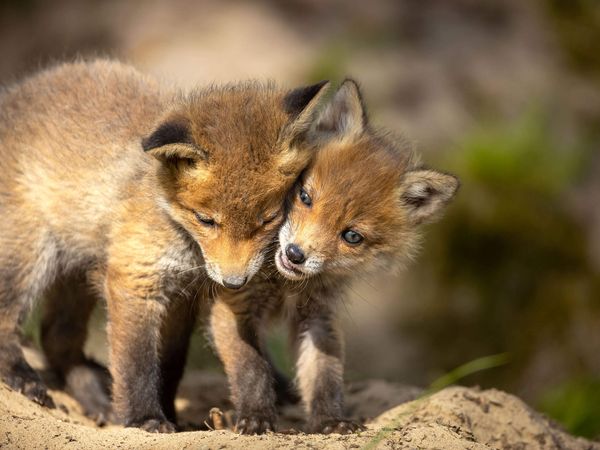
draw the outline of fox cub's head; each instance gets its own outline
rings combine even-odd
[[[379,267],[388,267],[410,253],[415,246],[418,226],[437,217],[447,202],[454,196],[459,184],[456,177],[431,170],[418,168],[410,148],[397,148],[390,140],[375,132],[369,127],[358,87],[352,80],[346,80],[319,117],[307,138],[319,148],[314,159],[293,194],[289,214],[279,233],[280,244],[275,257],[277,268],[286,278],[299,279],[322,273],[346,275]]]
[[[199,244],[203,253],[207,272],[214,281],[230,288],[240,288],[257,272],[263,261],[265,249],[275,236],[284,216],[282,209],[285,197],[302,171],[310,161],[313,153],[305,146],[299,145],[308,130],[316,106],[325,89],[326,83],[287,91],[256,83],[245,83],[200,91],[183,100],[166,115],[154,131],[142,143],[144,150],[160,161],[159,178],[165,194],[162,205],[174,221],[183,227]]]

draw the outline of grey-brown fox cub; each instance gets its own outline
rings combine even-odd
[[[100,60],[61,65],[40,73],[0,93],[0,379],[38,403],[53,405],[38,374],[25,362],[19,341],[19,324],[33,301],[48,294],[42,336],[48,361],[68,384],[73,372],[93,374],[101,369],[85,358],[82,351],[87,322],[97,296],[107,300],[113,406],[118,417],[128,426],[138,426],[150,431],[166,432],[175,430],[174,396],[184,367],[189,340],[200,300],[207,297],[211,282],[238,289],[257,272],[283,218],[283,200],[312,156],[310,148],[300,145],[326,83],[289,91],[258,83],[243,83],[182,93],[163,86],[127,66],[115,62]],[[108,402],[99,398],[100,390],[79,389],[80,399],[90,414],[105,412]]]
[[[237,427],[241,433],[261,433],[273,428],[276,414],[274,384],[262,341],[265,322],[275,314],[283,311],[289,320],[296,351],[297,384],[307,413],[309,430],[316,432],[352,432],[360,426],[343,417],[343,343],[336,321],[336,312],[345,287],[354,276],[370,271],[394,269],[416,251],[419,226],[436,218],[455,193],[459,184],[456,177],[420,167],[411,149],[405,145],[399,145],[369,126],[357,84],[348,79],[340,88],[307,135],[307,140],[316,150],[316,156],[293,193],[287,217],[280,231],[274,261],[279,274],[259,275],[240,292],[223,291],[211,311],[211,327],[214,344],[225,366],[238,418]]]

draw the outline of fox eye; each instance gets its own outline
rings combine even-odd
[[[364,239],[364,237],[360,234],[359,233],[349,229],[342,232],[342,238],[349,244],[354,246],[360,244]]]
[[[208,227],[213,227],[216,225],[215,220],[209,217],[203,215],[195,211],[195,215],[198,221],[202,224]]]
[[[302,202],[303,203],[308,206],[311,206],[312,204],[312,199],[304,189],[305,188],[300,188],[299,195],[299,197]]]

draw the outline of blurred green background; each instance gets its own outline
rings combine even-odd
[[[416,141],[427,164],[455,173],[463,180],[459,196],[441,222],[428,228],[420,258],[400,277],[379,274],[350,288],[349,312],[344,314],[349,379],[376,377],[424,386],[456,366],[484,355],[508,352],[508,364],[470,376],[462,382],[510,390],[565,425],[573,434],[600,437],[600,2],[593,0],[436,0],[343,1],[339,0],[244,1],[66,1],[0,1],[0,81],[6,84],[53,61],[79,56],[110,55],[129,61],[146,71],[185,86],[251,78],[272,78],[289,87],[326,78],[339,81],[348,74],[360,81],[375,124],[386,126]],[[204,346],[200,329],[191,356],[192,367],[219,367]],[[272,336],[272,348],[280,365],[290,369],[292,362],[279,331]],[[101,333],[94,333],[89,347],[102,355]]]

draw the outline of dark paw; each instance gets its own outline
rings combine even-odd
[[[94,420],[99,427],[109,422],[114,422],[115,418],[112,413],[111,409],[110,388],[110,376],[105,368],[93,362],[86,362],[85,364],[79,365],[72,368],[66,376],[66,391],[78,401],[82,407],[84,414]]]
[[[34,370],[27,366],[28,367],[19,367],[11,372],[11,373],[2,377],[3,380],[13,389],[21,393],[31,400],[43,406],[50,408],[55,408],[54,400],[48,395],[46,386],[41,380]]]
[[[356,422],[348,420],[336,420],[332,421],[328,421],[321,424],[316,429],[318,433],[329,434],[351,434],[360,431],[365,430],[364,426]]]
[[[237,422],[235,426],[234,431],[240,434],[249,435],[258,435],[274,431],[273,420],[267,418],[256,416],[242,416]]]
[[[176,425],[166,420],[154,419],[150,419],[143,422],[136,427],[138,427],[148,432],[153,433],[172,433],[176,432]],[[135,426],[137,425],[129,425],[131,426]]]
[[[97,427],[104,427],[111,423],[115,423],[115,417],[110,413],[97,412],[91,413],[84,410],[84,414],[93,421]]]

